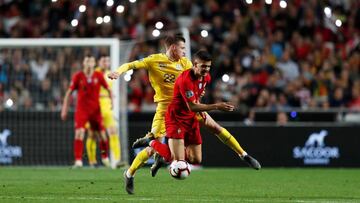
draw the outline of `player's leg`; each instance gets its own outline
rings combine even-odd
[[[172,156],[174,160],[185,160],[185,148],[184,139],[177,139],[169,138],[168,143]]]
[[[96,166],[97,162],[96,156],[97,140],[95,135],[93,131],[90,129],[90,124],[88,124],[89,126],[87,129],[86,147],[87,154],[89,163],[89,166]]]
[[[186,146],[186,161],[187,161],[192,164],[200,164],[202,161],[202,145],[200,144],[196,144],[198,145],[190,145]]]
[[[104,166],[109,167],[110,167],[110,161],[108,157],[109,151],[109,141],[105,130],[100,130],[102,131],[98,131],[98,132],[100,136],[100,147],[101,159]]]
[[[75,160],[74,167],[82,167],[83,165],[82,159],[83,151],[83,142],[85,133],[85,129],[83,128],[77,128],[75,131],[75,136],[73,150],[74,148],[74,156]]]
[[[200,132],[200,127],[198,122],[196,122],[191,129],[187,129],[184,133],[185,133],[184,137],[185,139],[186,151],[185,153],[186,157],[186,161],[187,161],[192,164],[200,164],[202,161],[202,138]]]
[[[101,159],[104,166],[108,167],[110,166],[109,157],[108,159],[109,149],[109,144],[105,129],[103,125],[103,122],[100,110],[100,107],[98,110],[94,111],[94,112],[91,116],[90,120],[89,120],[91,127],[91,128],[100,139],[99,143],[99,147],[101,154]]]
[[[133,184],[135,174],[138,169],[141,168],[154,153],[153,149],[149,147],[146,147],[146,148],[139,152],[134,159],[129,168],[125,171],[124,175],[125,181],[125,187],[126,191],[130,194],[134,194],[134,182]],[[161,104],[159,103],[153,120],[151,133],[147,133],[145,137],[155,137],[155,139],[161,140],[165,133],[164,115],[166,111],[167,107],[167,104]]]
[[[198,115],[198,119],[200,123],[201,124],[207,129],[211,132],[215,134],[223,143],[229,147],[236,153],[240,156],[240,158],[247,162],[249,165],[255,169],[260,169],[261,167],[259,163],[259,162],[249,155],[247,153],[240,145],[233,135],[215,121],[212,118],[208,113],[204,112],[202,117]]]
[[[73,149],[75,162],[74,165],[74,167],[82,167],[83,163],[82,164],[83,146],[83,142],[85,134],[85,125],[88,119],[88,114],[85,112],[78,111],[76,112],[75,113],[75,133]]]
[[[106,110],[102,111],[102,114],[104,125],[107,130],[109,137],[110,152],[111,164],[112,168],[116,168],[119,164],[120,166],[121,154],[120,141],[117,127],[116,126],[115,120],[113,116],[113,112],[110,110]]]

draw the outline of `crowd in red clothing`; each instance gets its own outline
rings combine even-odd
[[[0,4],[0,38],[29,37],[117,37],[122,40],[132,39],[138,41],[131,53],[129,60],[134,60],[161,51],[160,41],[153,38],[152,32],[159,21],[163,23],[162,34],[186,26],[190,32],[192,53],[204,47],[213,54],[214,58],[211,73],[213,82],[205,97],[205,102],[230,101],[244,111],[252,107],[262,107],[271,110],[285,110],[292,107],[311,108],[347,107],[360,109],[360,2],[355,0],[343,1],[329,0],[325,1],[285,0],[286,6],[281,8],[279,0],[266,1],[262,0],[244,1],[233,0],[183,1],[156,0],[130,2],[122,1],[107,5],[107,1],[95,0],[74,3],[68,0],[60,0],[53,2],[6,1]],[[24,51],[8,51],[0,49],[0,102],[5,104],[8,98],[17,97],[18,103],[12,106],[20,108],[40,108],[45,105],[57,108],[61,93],[68,83],[64,78],[80,67],[81,52],[69,50],[63,52],[47,50],[34,54]],[[151,98],[153,94],[144,71],[135,71],[129,83],[129,108],[134,111],[154,110]],[[110,22],[97,24],[97,17],[110,16]],[[87,6],[85,12],[80,12],[79,7],[82,3]],[[36,98],[31,92],[38,92]],[[71,24],[75,18],[77,23]]]

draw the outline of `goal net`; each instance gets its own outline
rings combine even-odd
[[[10,164],[15,165],[68,165],[73,163],[72,149],[74,136],[73,112],[64,123],[60,118],[60,111],[63,97],[68,87],[73,73],[82,69],[82,61],[84,56],[90,54],[96,57],[102,54],[109,54],[111,62],[111,69],[116,69],[121,62],[127,61],[126,52],[120,52],[120,40],[111,38],[107,39],[0,39],[0,141],[0,165]],[[122,160],[128,160],[127,141],[127,90],[125,81],[121,79],[115,81],[113,86],[114,102],[114,116],[118,121],[119,134],[122,145]],[[74,110],[76,93],[71,98],[71,113]],[[131,44],[126,44],[122,50],[131,49]]]

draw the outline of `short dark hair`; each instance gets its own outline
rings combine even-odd
[[[212,60],[212,56],[211,55],[208,51],[204,50],[200,50],[194,54],[194,58],[197,59],[199,59],[203,61],[210,61]]]
[[[105,53],[101,54],[100,54],[97,59],[98,60],[99,60],[104,57],[105,59],[105,57],[109,57],[109,54],[103,54]]]
[[[165,45],[166,47],[170,47],[171,45],[176,44],[179,42],[181,42],[181,41],[185,43],[186,40],[185,39],[182,35],[178,34],[174,34],[176,35],[170,35],[165,38]]]

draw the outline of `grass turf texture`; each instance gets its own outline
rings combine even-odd
[[[302,203],[313,202],[360,202],[360,169],[292,169],[274,168],[257,171],[243,168],[212,168],[193,171],[189,178],[181,181],[171,178],[166,169],[160,169],[158,176],[153,179],[150,175],[149,168],[144,168],[138,171],[135,180],[135,195],[129,195],[125,192],[122,177],[123,170],[114,170],[102,168],[96,169],[78,169],[42,167],[0,167],[0,202],[298,202]]]

